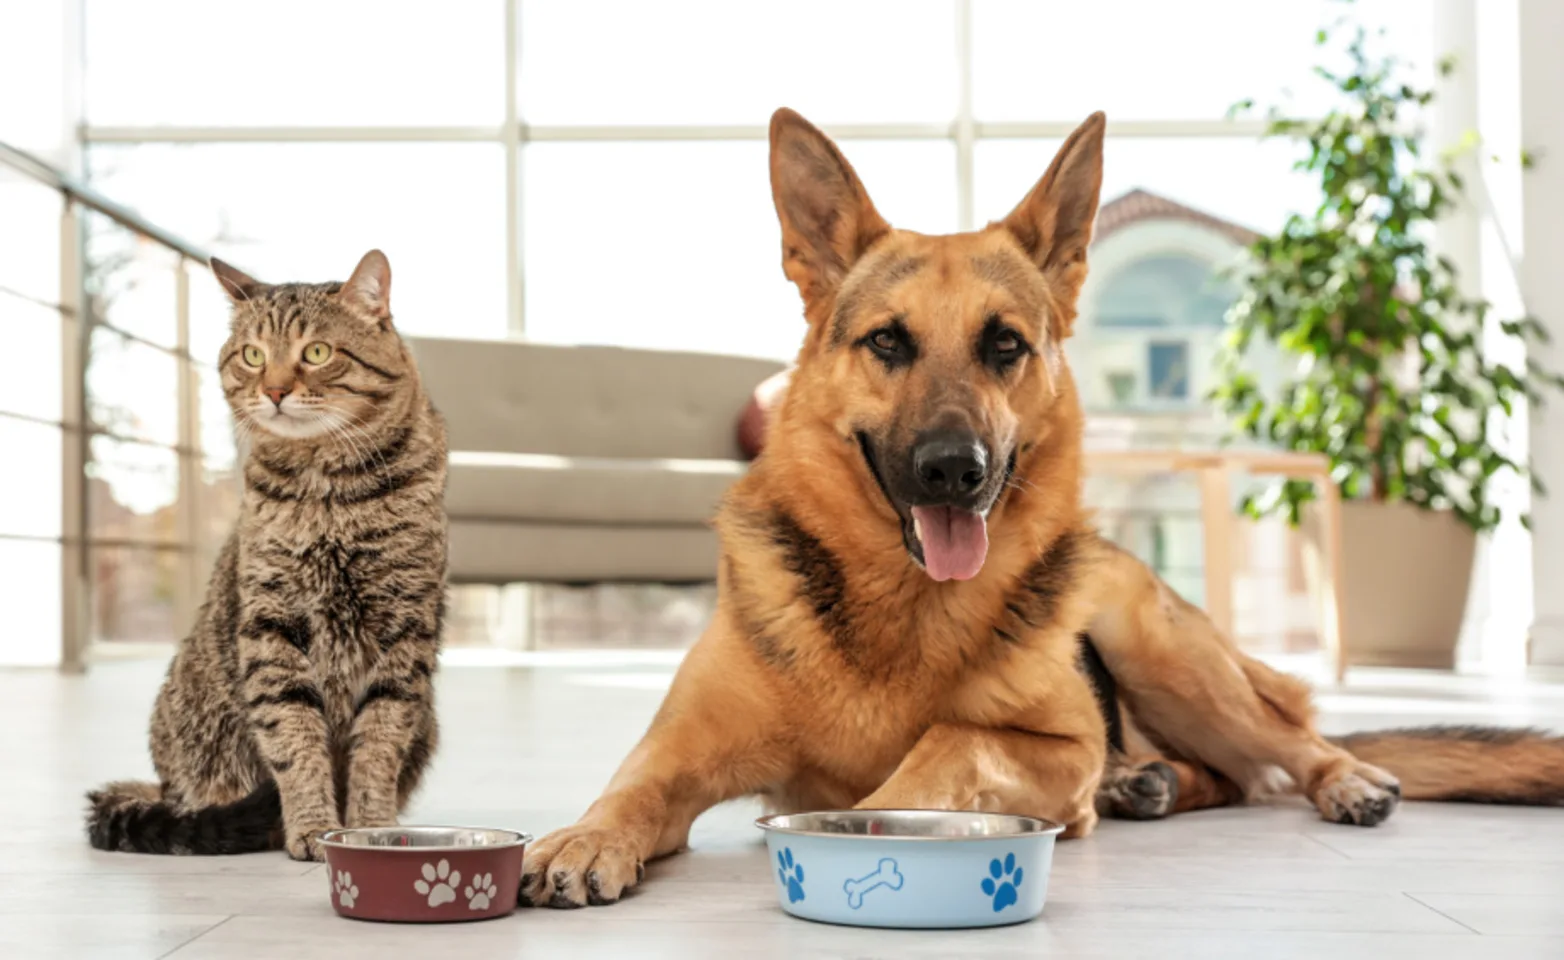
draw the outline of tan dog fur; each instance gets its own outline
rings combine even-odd
[[[521,897],[537,905],[611,903],[641,878],[644,861],[680,849],[697,814],[726,799],[759,793],[778,809],[949,808],[1028,814],[1064,823],[1071,838],[1091,833],[1099,810],[1149,816],[1226,803],[1290,777],[1328,819],[1372,824],[1390,813],[1399,795],[1394,777],[1320,738],[1312,727],[1307,687],[1248,658],[1134,558],[1098,539],[1080,503],[1082,413],[1061,345],[1070,334],[1100,189],[1104,118],[1095,114],[1069,138],[1038,185],[1005,220],[967,235],[927,236],[890,228],[835,145],[792,111],[781,110],[771,125],[773,193],[782,227],[784,267],[803,295],[809,331],[762,456],[728,495],[717,521],[722,545],[718,610],[685,661],[648,732],[578,824],[549,835],[529,851]],[[924,423],[958,414],[1015,464],[986,520],[990,546],[979,576],[936,583],[909,557],[901,521],[869,458],[871,433],[891,448]],[[1131,722],[1124,753],[1109,756],[1104,715],[1076,661],[1082,633],[1089,634],[1120,688]],[[1030,349],[1010,367],[985,367],[973,346],[990,322],[1006,324]],[[917,343],[917,362],[891,369],[860,346],[893,319]],[[1147,778],[1176,780],[1147,803]]]

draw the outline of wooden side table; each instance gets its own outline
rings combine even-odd
[[[1322,513],[1320,552],[1323,562],[1319,617],[1323,645],[1332,663],[1338,684],[1345,678],[1347,660],[1342,615],[1342,515],[1339,491],[1330,478],[1330,460],[1324,454],[1235,450],[1185,451],[1164,449],[1086,450],[1085,463],[1088,473],[1194,473],[1200,490],[1204,548],[1205,610],[1216,626],[1231,638],[1233,630],[1233,538],[1236,518],[1231,503],[1231,476],[1234,472],[1310,480],[1315,484]]]

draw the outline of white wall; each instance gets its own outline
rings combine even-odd
[[[0,91],[6,91],[0,113],[0,140],[37,154],[58,165],[73,161],[77,114],[75,108],[79,78],[69,52],[79,48],[68,39],[74,32],[79,3],[74,0],[19,0],[0,4]]]
[[[1560,39],[1564,37],[1564,4],[1554,0],[1518,0],[1521,145],[1538,159],[1534,167],[1523,174],[1521,181],[1522,216],[1521,287],[1528,309],[1554,333],[1554,344],[1534,352],[1534,357],[1556,369],[1564,369],[1564,207],[1564,57],[1560,57]],[[1545,407],[1531,411],[1531,452],[1535,469],[1550,484],[1552,496],[1539,499],[1532,507],[1532,539],[1534,619],[1531,632],[1532,664],[1564,667],[1564,526],[1564,398],[1556,398]]]
[[[1482,147],[1476,164],[1480,173],[1473,196],[1483,213],[1478,227],[1480,294],[1494,304],[1497,317],[1514,318],[1527,313],[1513,254],[1519,254],[1523,238],[1518,10],[1516,0],[1485,0],[1476,7],[1477,108]],[[1533,617],[1532,539],[1517,516],[1531,507],[1530,490],[1524,481],[1510,480],[1490,492],[1514,516],[1504,522],[1479,555],[1479,568],[1473,591],[1485,588],[1484,595],[1473,594],[1474,614],[1486,606],[1480,650],[1462,649],[1467,660],[1475,653],[1489,666],[1505,672],[1524,670],[1527,638]],[[1529,414],[1524,409],[1509,417],[1497,411],[1491,419],[1511,438],[1513,456],[1525,460],[1529,441]],[[1514,350],[1514,344],[1493,327],[1485,332],[1485,350]]]
[[[0,417],[0,453],[8,467],[0,505],[0,549],[0,608],[5,610],[6,626],[0,633],[0,666],[58,664],[61,652],[61,585],[62,549],[59,543],[62,505],[60,429],[47,423],[61,418],[61,316],[54,307],[60,294],[59,256],[61,203],[56,192],[0,169],[0,333],[5,354],[16,360],[0,388],[0,409],[29,418]],[[68,169],[74,169],[77,80],[71,58],[79,4],[73,0],[29,0],[25,2],[0,2],[0,140]]]

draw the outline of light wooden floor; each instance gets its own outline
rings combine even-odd
[[[82,790],[105,779],[148,774],[143,728],[162,664],[114,662],[76,679],[43,672],[0,672],[0,717],[4,722],[0,799],[0,958],[229,958],[554,957],[970,957],[1332,958],[1564,957],[1564,811],[1409,804],[1380,829],[1327,825],[1298,803],[1193,814],[1157,824],[1108,823],[1093,838],[1060,846],[1044,916],[1030,925],[979,932],[884,932],[831,927],[794,920],[778,911],[765,855],[744,804],[721,808],[699,821],[689,853],[652,866],[641,892],[613,907],[567,912],[527,910],[505,919],[461,926],[401,927],[340,920],[329,911],[324,869],[270,854],[220,859],[138,857],[89,851],[79,829]],[[450,667],[439,678],[445,745],[412,820],[546,830],[567,823],[587,804],[652,715],[670,671],[644,662],[640,666]],[[1329,728],[1447,721],[1564,724],[1564,687],[1364,671],[1348,689],[1323,696]]]

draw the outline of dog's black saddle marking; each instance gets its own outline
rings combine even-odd
[[[1124,740],[1123,719],[1119,706],[1116,683],[1088,634],[1078,634],[1078,643],[1076,663],[1077,668],[1087,679],[1091,686],[1099,708],[1107,726],[1107,740],[1110,751],[1124,753]]]

